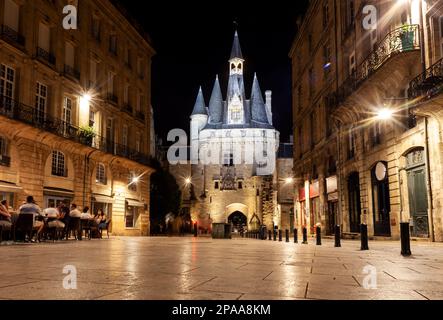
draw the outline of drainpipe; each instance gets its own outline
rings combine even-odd
[[[432,243],[433,242],[435,242],[434,226],[433,221],[433,195],[430,165],[429,141],[428,126],[428,116],[425,116],[425,147],[426,151],[425,153],[426,159],[426,163],[427,181],[429,196],[429,230]]]
[[[419,4],[420,24],[420,42],[421,60],[422,70],[423,74],[426,74],[426,61],[425,42],[425,38],[424,28],[425,28],[423,16],[424,12],[423,11],[423,1],[425,0],[419,0]]]

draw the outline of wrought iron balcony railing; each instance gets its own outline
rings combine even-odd
[[[11,162],[11,158],[8,156],[4,155],[0,155],[0,166],[4,166],[9,167]]]
[[[70,123],[64,121],[49,114],[41,112],[33,107],[18,102],[8,97],[0,96],[0,115],[16,120],[36,128],[49,132],[53,134],[104,152],[129,159],[147,166],[151,165],[151,158],[150,156],[114,142],[113,140],[97,135],[93,137],[89,135],[82,129]]]
[[[5,25],[2,25],[1,28],[0,32],[1,38],[10,43],[14,45],[17,45],[21,47],[24,47],[25,43],[25,38],[16,31],[13,29]]]
[[[107,96],[107,100],[112,103],[117,104],[118,104],[118,97],[116,96],[112,93],[108,93]]]
[[[125,104],[123,108],[123,111],[131,115],[133,114],[133,109],[131,105],[127,104]]]
[[[38,58],[51,65],[55,65],[56,61],[56,59],[54,55],[39,47],[37,47],[37,58]]]
[[[443,59],[440,59],[423,73],[419,75],[411,81],[409,86],[408,95],[410,99],[414,99],[420,97],[430,98],[434,96],[443,91]]]
[[[78,80],[80,80],[80,72],[71,66],[67,65],[64,65],[64,74],[72,77]]]
[[[145,117],[146,118],[144,113],[139,111],[136,112],[136,117],[138,120],[145,121]]]
[[[379,42],[374,51],[372,51],[366,59],[358,66],[353,74],[345,80],[335,93],[327,99],[330,106],[336,106],[342,103],[366,81],[370,77],[384,65],[388,60],[401,53],[412,51],[420,49],[419,32],[419,25],[405,25],[390,32],[383,40]]]

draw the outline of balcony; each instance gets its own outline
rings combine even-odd
[[[0,37],[7,42],[21,49],[23,49],[23,48],[25,44],[25,38],[16,31],[13,29],[5,25],[2,25],[1,28],[0,33]]]
[[[118,97],[116,96],[112,93],[108,93],[107,96],[107,101],[114,104],[118,104]]]
[[[139,120],[143,122],[144,122],[146,117],[145,118],[145,114],[139,111],[138,112],[137,110],[136,115],[137,120]]]
[[[5,155],[0,155],[0,166],[2,166],[9,167],[11,162],[11,158]]]
[[[443,86],[443,58],[429,68],[423,73],[419,75],[410,82],[408,93],[409,99],[416,99],[425,100],[430,99],[438,94],[442,92]]]
[[[146,166],[150,166],[151,160],[150,156],[116,143],[110,139],[97,135],[94,137],[87,136],[82,129],[53,116],[37,110],[33,107],[24,104],[4,96],[0,96],[0,115],[50,133],[69,140],[101,151],[107,153],[126,158]],[[6,160],[1,160],[4,161],[6,164]]]
[[[402,54],[415,51],[420,50],[419,29],[419,25],[406,25],[392,31],[379,43],[374,51],[370,53],[368,57],[357,67],[354,73],[343,82],[336,92],[329,96],[326,102],[328,107],[335,108],[342,104],[370,78],[374,77],[377,72],[392,59]],[[387,67],[387,74],[393,74]],[[410,67],[416,60],[411,60]],[[371,79],[376,81],[384,79]],[[400,67],[396,66],[397,70]]]
[[[74,78],[77,80],[80,80],[80,72],[72,67],[73,66],[65,65],[64,66],[64,75],[67,76]]]
[[[123,111],[128,114],[131,115],[133,115],[133,109],[131,105],[127,104],[125,104],[123,108]]]
[[[46,63],[50,65],[54,66],[56,62],[56,60],[55,56],[43,49],[39,47],[37,47],[37,52],[36,57]]]

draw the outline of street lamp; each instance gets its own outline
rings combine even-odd
[[[185,179],[185,183],[186,185],[190,185],[192,182],[191,177],[190,179],[189,177]]]
[[[132,179],[132,183],[138,183],[140,179],[139,177],[133,177]]]
[[[292,177],[289,177],[285,179],[285,183],[288,184],[292,184],[294,180]]]
[[[393,111],[391,109],[387,108],[382,108],[384,109],[381,109],[377,112],[376,119],[381,120],[389,120],[391,119],[393,115]]]

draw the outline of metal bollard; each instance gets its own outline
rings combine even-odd
[[[287,229],[285,230],[286,242],[289,242],[289,230]]]
[[[268,232],[268,240],[271,241],[272,239],[272,232],[270,229]]]
[[[303,227],[303,240],[302,244],[308,244],[307,237],[307,228],[305,227]]]
[[[361,250],[369,250],[368,243],[368,232],[367,225],[363,224],[361,224]]]
[[[410,236],[409,223],[407,222],[402,222],[404,223],[400,223],[401,239],[401,255],[404,256],[409,256],[411,255],[410,242]]]
[[[318,226],[316,228],[316,245],[318,245],[318,246],[322,244],[321,241],[321,228],[322,227]]]
[[[279,243],[280,242],[282,241],[282,230],[278,230]]]
[[[298,232],[297,228],[294,228],[294,243],[298,243]]]
[[[337,225],[335,227],[335,247],[341,247],[341,236],[340,227],[341,226]]]
[[[273,241],[276,241],[277,239],[277,232],[274,228],[273,235]]]
[[[194,226],[194,237],[197,237],[198,236],[198,232],[197,223],[195,223]]]

